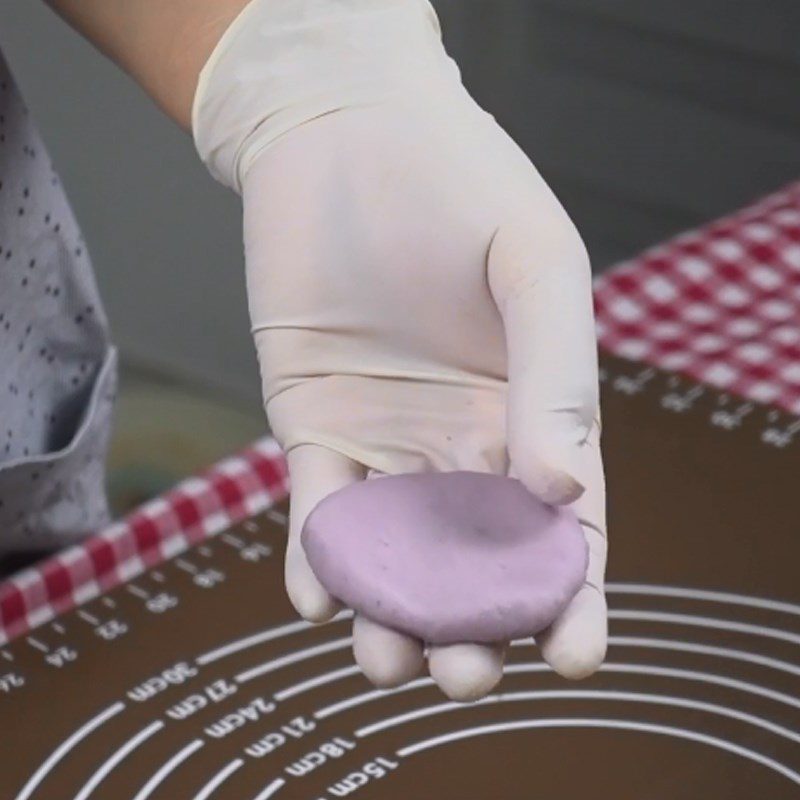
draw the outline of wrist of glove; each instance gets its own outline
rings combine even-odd
[[[389,102],[395,97],[412,94],[418,102],[439,102],[446,93],[463,91],[458,68],[445,52],[435,11],[427,0],[256,0],[252,0],[221,38],[200,75],[192,112],[192,129],[198,153],[215,179],[241,194],[244,177],[260,153],[291,130],[334,111]]]

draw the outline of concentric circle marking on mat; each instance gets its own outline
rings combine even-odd
[[[544,690],[540,691],[518,692],[499,695],[491,695],[477,702],[475,706],[486,706],[495,704],[558,699],[575,700],[608,700],[670,706],[705,712],[739,721],[768,731],[782,738],[800,743],[800,734],[757,716],[721,705],[676,696],[605,690]],[[356,737],[362,738],[387,729],[423,718],[451,711],[464,710],[464,704],[448,702],[433,706],[425,707],[360,728],[356,732]]]
[[[642,584],[610,583],[605,587],[608,594],[625,594],[661,597],[673,597],[748,606],[761,609],[790,613],[800,616],[800,605],[733,593],[715,592],[687,587],[678,587]],[[246,649],[296,633],[317,628],[314,624],[300,620],[278,627],[274,627],[234,641],[197,657],[195,662],[200,665],[206,665],[240,652]],[[352,619],[353,612],[346,610],[339,613],[328,625]],[[611,611],[616,617],[622,619],[621,612]]]
[[[276,700],[281,701],[300,695],[319,687],[325,685],[335,682],[341,679],[361,674],[361,670],[356,664],[336,670],[322,674],[285,688],[274,693],[273,695]]]
[[[111,718],[123,711],[125,707],[125,703],[119,702],[112,705],[91,719],[78,729],[58,746],[36,771],[17,795],[15,800],[28,800],[41,782],[58,762],[80,742]]]
[[[134,736],[127,740],[125,744],[119,748],[97,769],[75,797],[74,800],[86,800],[110,772],[144,742],[165,727],[163,721],[157,720],[141,730]]]
[[[638,648],[645,648],[714,656],[753,664],[800,677],[800,667],[785,661],[738,649],[716,646],[678,640],[656,639],[641,637],[616,636],[611,635],[608,640],[609,645],[614,646]],[[529,644],[525,642],[520,644]]]
[[[299,620],[282,626],[271,627],[257,633],[235,640],[221,647],[207,652],[197,657],[195,662],[199,665],[204,666],[258,645],[300,632],[319,628],[314,624],[303,620]],[[352,611],[342,611],[326,624],[327,626],[353,618]]]
[[[599,671],[614,674],[633,674],[658,677],[667,677],[725,687],[769,699],[779,703],[800,709],[800,699],[756,684],[729,678],[718,674],[649,665],[609,663],[602,664]],[[323,720],[342,712],[365,704],[374,700],[384,699],[389,696],[412,691],[421,688],[429,688],[435,685],[431,678],[420,678],[391,691],[375,690],[351,697],[313,712],[315,719]],[[510,664],[505,669],[506,674],[521,674],[552,673],[551,667],[543,662]],[[480,705],[488,702],[486,697],[474,705]],[[511,697],[513,693],[503,693],[503,697]],[[453,704],[454,707],[463,708],[463,704]]]
[[[195,739],[187,745],[182,748],[172,756],[151,776],[132,800],[148,800],[152,794],[174,770],[195,753],[199,750],[204,747],[205,743],[199,739]]]
[[[782,775],[800,786],[800,774],[778,761],[762,754],[723,739],[686,729],[635,721],[595,718],[541,718],[543,719],[520,720],[459,730],[409,745],[396,751],[399,757],[405,758],[420,752],[452,742],[479,736],[518,730],[556,728],[598,728],[626,730],[670,736],[712,746],[760,764]]]
[[[236,758],[230,762],[217,772],[204,786],[195,796],[193,800],[208,800],[211,796],[230,776],[244,765],[244,761],[240,758]]]
[[[352,637],[345,637],[301,650],[263,663],[236,675],[235,679],[237,683],[245,683],[282,668],[332,652],[350,647],[352,643]]]
[[[738,605],[800,616],[800,605],[784,601],[778,601],[767,598],[736,593],[700,589],[689,587],[666,586],[666,585],[611,582],[605,586],[607,594],[641,595],[655,597],[690,599],[721,604]]]
[[[608,640],[610,646],[653,649],[707,655],[754,664],[800,677],[800,667],[784,661],[741,650],[677,640],[653,639],[642,637],[610,636]],[[275,700],[281,701],[292,698],[334,682],[361,674],[360,667],[353,665],[315,676],[299,683],[287,687],[274,693]],[[411,682],[395,689],[375,691],[376,696],[387,696],[423,685],[432,687],[433,681],[429,678],[423,678]],[[516,648],[535,646],[534,642],[527,640],[518,640],[511,645]],[[512,664],[505,667],[505,673],[514,673],[520,665]],[[538,663],[543,672],[549,672],[550,668]]]
[[[653,611],[610,609],[608,615],[610,619],[680,624],[690,626],[710,628],[742,633],[784,641],[796,645],[800,645],[800,635],[777,628],[770,627],[749,623],[743,623],[714,617]]]
[[[265,788],[254,800],[267,800],[275,795],[286,783],[285,779],[281,778],[277,778],[270,782]]]

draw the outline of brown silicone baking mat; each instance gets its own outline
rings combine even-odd
[[[603,371],[605,440],[612,544],[610,567],[611,644],[605,668],[587,682],[569,683],[545,669],[532,642],[515,643],[503,683],[487,701],[469,707],[450,703],[424,678],[391,694],[373,690],[352,665],[347,618],[316,629],[299,622],[282,594],[281,567],[286,509],[280,508],[190,550],[0,649],[0,798],[18,800],[288,800],[376,799],[643,800],[738,800],[800,798],[800,483],[800,426],[797,419],[631,363],[605,358]]]

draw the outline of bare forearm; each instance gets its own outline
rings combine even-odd
[[[133,77],[166,113],[188,131],[191,121],[191,106],[200,70],[224,31],[249,0],[124,0],[46,0],[65,20]]]

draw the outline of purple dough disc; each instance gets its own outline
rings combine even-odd
[[[469,472],[393,475],[355,483],[323,499],[309,515],[302,533],[302,543],[313,571],[327,590],[346,605],[374,621],[437,645],[464,642],[498,642],[529,636],[544,629],[564,610],[585,581],[589,550],[581,527],[572,510],[548,506],[526,490],[519,481],[499,476]]]

